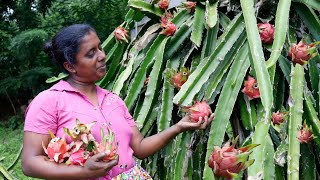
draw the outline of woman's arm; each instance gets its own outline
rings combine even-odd
[[[112,161],[106,162],[99,162],[107,154],[101,153],[96,155],[87,160],[84,166],[66,165],[62,163],[58,164],[47,160],[47,157],[42,147],[42,141],[46,146],[50,140],[50,136],[31,132],[25,132],[24,137],[22,157],[22,165],[23,173],[28,176],[39,178],[48,179],[86,179],[96,177],[101,177],[106,176],[109,170],[118,163],[118,158]]]
[[[133,133],[133,138],[132,143],[131,145],[135,156],[140,159],[143,159],[151,155],[152,155],[164,147],[171,140],[177,135],[182,132],[193,129],[205,129],[207,125],[211,122],[214,116],[211,114],[210,118],[206,117],[202,124],[202,119],[200,116],[198,123],[196,123],[192,122],[190,118],[186,116],[179,121],[178,123],[163,131],[150,137],[144,138],[143,137],[138,128],[135,126],[132,127]]]

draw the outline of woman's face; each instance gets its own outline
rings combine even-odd
[[[96,33],[91,31],[85,36],[84,36],[81,42],[79,51],[77,55],[76,56],[76,63],[74,66],[76,73],[74,74],[74,78],[79,81],[87,83],[95,82],[100,79],[103,78],[106,73],[106,66],[105,62],[106,56],[104,51],[101,46],[101,43]]]

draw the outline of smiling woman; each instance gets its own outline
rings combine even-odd
[[[213,116],[207,117],[198,123],[192,122],[188,115],[176,124],[158,134],[145,138],[141,134],[122,99],[113,93],[99,87],[95,83],[106,75],[105,53],[101,47],[101,43],[94,29],[87,24],[76,24],[63,29],[46,45],[45,49],[53,61],[69,75],[66,81],[62,80],[49,89],[42,92],[35,97],[27,109],[25,122],[22,160],[23,172],[28,176],[47,179],[89,179],[96,178],[109,180],[114,178],[118,179],[133,178],[132,175],[139,176],[134,178],[143,180],[152,178],[135,162],[134,156],[140,159],[145,158],[155,153],[165,146],[171,139],[181,132],[193,129],[204,129],[212,120]],[[107,132],[108,139],[100,132]],[[87,145],[89,141],[93,142],[89,149]],[[64,139],[65,131],[70,137]],[[108,149],[108,143],[112,145],[112,150]],[[71,146],[71,142],[75,142],[75,146]],[[111,153],[113,158],[107,159]],[[116,149],[116,155],[114,156],[114,149]],[[47,158],[47,153],[50,159]]]

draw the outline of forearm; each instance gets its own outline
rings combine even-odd
[[[45,156],[34,156],[36,157],[28,158],[24,158],[22,162],[23,167],[23,171],[25,175],[38,178],[47,179],[88,179],[90,176],[90,174],[86,174],[83,167],[82,166],[68,165],[61,163],[60,164],[53,162],[45,160]]]
[[[169,128],[157,134],[153,135],[149,137],[143,138],[139,146],[139,150],[135,152],[135,156],[140,159],[143,159],[151,155],[152,155],[161,149],[171,141],[174,137],[178,135],[181,131],[176,125],[174,125]]]

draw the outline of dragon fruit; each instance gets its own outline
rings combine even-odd
[[[212,113],[211,110],[210,106],[204,101],[200,102],[196,101],[194,105],[190,107],[186,107],[186,109],[192,121],[197,122],[198,122],[200,117],[202,117],[204,121],[204,117],[206,116],[208,116]]]
[[[317,44],[319,44],[319,42],[313,43],[308,45],[304,42],[301,41],[297,44],[292,45],[288,54],[292,62],[292,63],[296,64],[297,63],[301,65],[302,65],[306,64],[308,60],[309,60],[317,54],[316,47]]]
[[[89,159],[91,157],[91,153],[90,152],[85,150],[84,148],[80,148],[80,149],[71,153],[68,160],[66,162],[67,165],[79,165],[83,166],[87,159]]]
[[[166,77],[173,86],[179,90],[180,90],[182,86],[187,80],[190,74],[190,70],[188,68],[184,67],[183,66],[179,72],[178,72],[175,70],[171,69],[167,69],[165,73]]]
[[[55,162],[60,163],[64,162],[65,158],[69,157],[69,152],[68,154],[69,147],[66,142],[64,135],[63,136],[62,138],[56,137],[49,129],[49,133],[51,137],[51,139],[47,147],[47,149],[45,146],[42,141],[42,146],[45,152],[48,156],[50,161],[54,161]]]
[[[222,148],[218,147],[214,147],[214,150],[209,158],[208,162],[210,169],[211,167],[213,172],[216,178],[217,177],[223,177],[227,179],[231,179],[236,178],[238,173],[243,170],[250,166],[250,165],[254,163],[254,159],[250,160],[248,160],[249,156],[252,152],[250,150],[259,145],[253,144],[243,147],[236,149],[235,146],[238,139],[238,136],[233,142],[231,146],[230,145],[230,141],[227,142]]]
[[[247,81],[244,82],[244,86],[245,86],[242,91],[242,92],[248,96],[249,100],[251,100],[255,98],[260,98],[260,93],[257,82],[253,77],[249,76],[248,77]]]
[[[107,135],[108,133],[107,137],[104,132],[104,128],[102,126],[100,131],[101,133],[101,142],[96,144],[94,152],[96,154],[103,152],[106,152],[107,155],[104,157],[103,161],[110,161],[114,159],[118,156],[117,152],[118,148],[118,144],[119,143],[115,142],[115,136],[111,129],[107,127]]]
[[[165,28],[168,23],[169,22],[173,19],[173,15],[169,12],[165,12],[161,17],[161,27],[164,28]]]
[[[168,9],[170,1],[169,3],[169,0],[159,0],[158,3],[159,8],[163,10],[164,10]]]
[[[281,112],[277,111],[276,114],[274,111],[272,114],[272,119],[271,119],[273,123],[273,124],[278,125],[279,125],[285,121],[286,119],[286,114],[288,113]]]
[[[167,36],[172,36],[176,31],[176,25],[174,23],[170,22],[168,22],[164,27],[162,31],[161,30],[160,34],[163,34]]]
[[[274,39],[274,26],[272,24],[266,23],[258,23],[258,28],[260,36],[261,41],[264,43],[268,44],[272,44]]]
[[[127,40],[128,36],[128,31],[126,30],[122,27],[117,27],[114,32],[114,33],[116,40],[118,40],[121,44],[123,40],[124,41],[127,43],[128,43],[128,38]]]
[[[94,125],[95,125],[96,121],[94,121],[88,124],[85,124],[81,123],[77,118],[76,120],[76,124],[71,131],[67,128],[64,128],[64,131],[69,135],[72,140],[72,141],[69,146],[71,147],[69,148],[75,148],[74,152],[75,151],[78,151],[81,147],[85,147],[83,148],[89,147],[86,149],[91,151],[91,150],[95,144],[95,139],[91,133],[91,130]]]
[[[301,144],[302,143],[308,143],[313,140],[314,137],[312,132],[312,128],[310,126],[309,128],[305,122],[302,128],[298,133],[298,138]]]
[[[194,11],[196,6],[196,2],[190,1],[185,1],[187,2],[183,2],[183,4],[185,8],[190,10],[190,12],[193,12]]]

